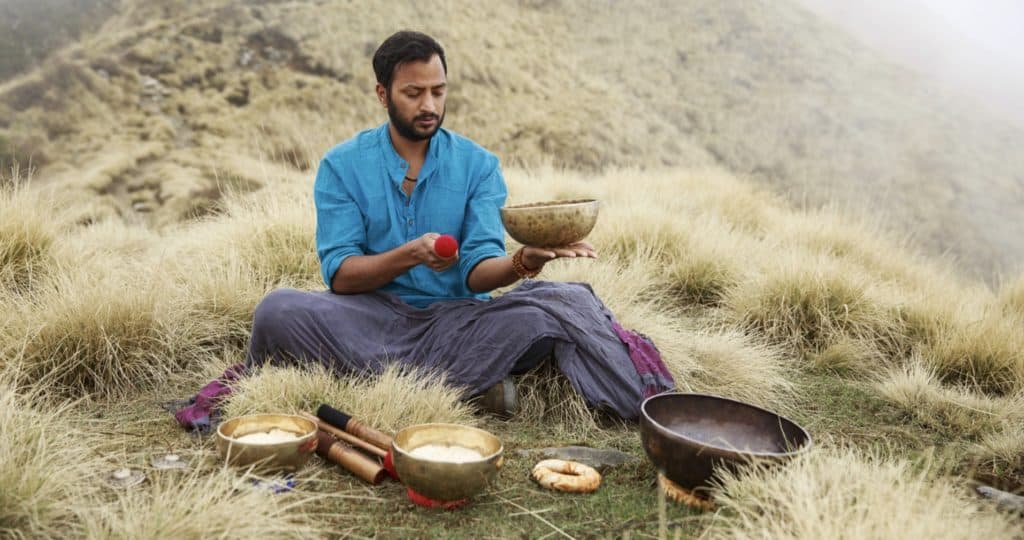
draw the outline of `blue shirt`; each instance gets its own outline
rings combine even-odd
[[[453,235],[459,243],[459,263],[442,272],[436,272],[421,263],[380,289],[395,294],[411,306],[424,307],[436,301],[458,298],[489,298],[488,293],[475,293],[466,286],[469,273],[482,260],[506,255],[503,227],[499,210],[506,200],[507,192],[497,157],[469,139],[442,128],[432,137],[413,192],[408,198],[400,188],[409,166],[394,149],[386,123],[379,127],[361,132],[351,139],[330,149],[320,163],[314,186],[314,199],[317,215],[316,243],[323,278],[329,289],[334,275],[344,260],[351,255],[373,255],[393,249],[428,232]]]

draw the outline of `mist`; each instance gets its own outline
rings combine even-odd
[[[1024,20],[1024,3],[1013,0],[986,0],[979,2],[966,2],[955,0],[933,0],[928,2],[917,0],[869,0],[854,3],[841,0],[798,0],[803,5],[844,29],[864,44],[884,54],[886,58],[915,70],[939,83],[945,90],[964,95],[989,111],[1024,128],[1024,111],[1019,106],[1019,96],[1024,95],[1024,41],[1019,30]]]

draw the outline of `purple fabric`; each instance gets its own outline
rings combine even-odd
[[[613,321],[611,325],[621,341],[627,345],[630,358],[643,383],[643,397],[647,398],[675,387],[675,381],[662,360],[658,350],[650,339],[643,335],[623,328],[617,321]]]
[[[443,374],[448,384],[463,388],[465,397],[481,393],[511,374],[516,362],[534,344],[543,339],[553,340],[555,363],[590,407],[606,409],[626,419],[636,418],[646,393],[657,387],[661,391],[673,388],[653,347],[643,339],[630,338],[644,360],[639,366],[631,358],[630,349],[615,331],[613,316],[587,284],[529,280],[492,300],[460,299],[434,303],[424,308],[414,308],[390,293],[378,292],[350,295],[281,289],[269,293],[256,309],[247,365],[318,362],[341,374],[378,372],[391,363],[425,373]]]
[[[205,431],[211,427],[211,418],[220,402],[232,392],[230,384],[242,376],[247,368],[242,364],[236,364],[226,369],[222,375],[201,388],[188,406],[182,408],[175,412],[175,417],[182,426],[190,430]]]

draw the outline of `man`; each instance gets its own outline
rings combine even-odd
[[[330,291],[308,292],[284,289],[270,293],[257,308],[248,357],[250,367],[265,362],[318,361],[341,373],[375,371],[392,362],[442,376],[449,383],[466,389],[467,397],[488,392],[497,413],[511,413],[515,407],[509,374],[528,370],[553,353],[560,368],[591,405],[607,408],[626,418],[635,417],[651,374],[635,364],[610,313],[586,285],[528,281],[508,293],[492,300],[488,292],[540,273],[548,262],[560,258],[596,258],[592,244],[584,242],[553,249],[526,246],[507,256],[499,210],[508,196],[497,157],[468,139],[443,128],[448,68],[442,46],[425,34],[402,30],[384,41],[373,56],[377,99],[387,111],[389,121],[329,150],[319,166],[314,187],[317,222],[316,241],[323,279]],[[434,242],[443,233],[457,238],[459,251],[445,258],[434,251]]]

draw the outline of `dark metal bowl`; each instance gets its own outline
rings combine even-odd
[[[809,450],[812,445],[811,437],[802,427],[788,419],[759,407],[719,396],[688,393],[664,393],[647,398],[641,405],[640,425],[643,447],[652,464],[670,480],[681,486],[697,493],[706,491],[717,468],[724,467],[732,470],[751,462],[782,462]]]

